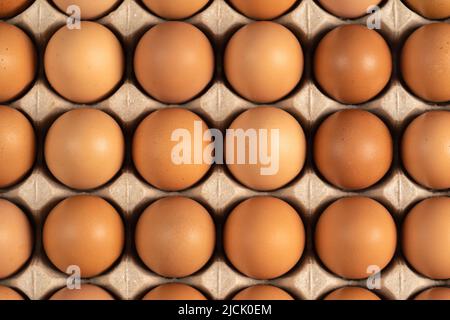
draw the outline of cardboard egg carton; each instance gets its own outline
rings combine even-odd
[[[276,20],[293,31],[301,42],[305,55],[305,71],[301,82],[287,98],[274,104],[295,116],[305,130],[308,141],[308,158],[302,173],[286,187],[273,192],[258,192],[245,188],[234,179],[223,165],[215,165],[200,183],[186,191],[174,193],[160,191],[147,184],[138,174],[132,164],[130,146],[133,133],[139,122],[153,110],[170,107],[154,100],[142,91],[134,77],[132,65],[134,49],[141,36],[152,26],[164,21],[148,12],[137,0],[125,0],[116,10],[98,21],[111,29],[118,37],[126,50],[127,66],[124,80],[113,96],[89,107],[101,109],[113,116],[123,128],[127,143],[127,156],[121,172],[108,184],[89,193],[103,197],[116,207],[123,217],[126,225],[127,238],[123,255],[110,270],[99,276],[85,281],[102,286],[120,299],[139,299],[150,289],[160,284],[175,280],[160,277],[145,267],[137,256],[134,246],[134,227],[138,217],[149,204],[162,197],[177,195],[191,197],[204,205],[215,218],[218,242],[213,258],[200,272],[177,281],[189,284],[199,289],[210,299],[228,299],[245,287],[261,283],[269,283],[283,288],[299,299],[319,299],[335,288],[348,285],[365,285],[365,281],[349,281],[333,275],[323,266],[314,251],[313,241],[314,225],[322,211],[335,200],[345,196],[362,195],[377,199],[390,210],[400,228],[403,217],[416,202],[431,196],[450,195],[450,191],[432,192],[417,185],[409,178],[402,167],[397,149],[392,168],[383,180],[369,189],[359,192],[346,192],[333,187],[321,178],[313,164],[311,148],[315,130],[327,115],[352,106],[342,105],[323,94],[313,81],[312,66],[314,48],[325,33],[337,26],[349,23],[366,24],[367,17],[355,20],[342,20],[326,12],[314,0],[303,0],[287,14]],[[52,90],[47,81],[43,70],[42,59],[46,44],[56,30],[66,23],[67,17],[45,0],[38,0],[24,12],[8,21],[24,29],[34,40],[38,48],[40,65],[37,80],[28,92],[10,105],[24,112],[32,120],[38,135],[38,159],[32,172],[22,183],[5,190],[0,190],[0,197],[10,200],[22,207],[31,216],[35,226],[35,248],[32,258],[20,272],[0,283],[18,289],[31,299],[46,299],[57,290],[65,286],[67,276],[56,269],[47,258],[42,246],[42,226],[50,210],[60,201],[72,195],[83,193],[72,190],[59,183],[49,172],[43,158],[43,144],[47,130],[56,118],[64,112],[81,106],[65,100]],[[307,239],[305,251],[299,263],[286,275],[271,281],[258,281],[242,276],[226,259],[221,242],[222,227],[228,213],[242,200],[259,195],[272,195],[285,200],[297,209],[305,224]],[[257,105],[239,98],[226,82],[222,69],[223,52],[227,42],[234,32],[251,21],[237,12],[224,0],[213,0],[205,10],[188,20],[206,33],[216,50],[217,68],[214,80],[201,96],[182,106],[199,114],[210,126],[224,130],[238,114]],[[399,52],[406,37],[419,26],[430,22],[410,10],[399,0],[389,0],[382,3],[380,32],[390,44],[395,61],[393,78],[387,88],[377,97],[369,102],[355,107],[371,111],[381,117],[390,128],[397,147],[403,130],[415,116],[429,110],[446,108],[450,105],[431,105],[415,97],[403,85],[398,72]],[[450,281],[435,281],[423,277],[410,268],[403,257],[399,245],[394,260],[382,271],[380,296],[387,299],[407,299],[426,288],[438,285],[450,286]]]

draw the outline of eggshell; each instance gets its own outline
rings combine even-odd
[[[66,25],[55,33],[50,40],[45,51],[44,62],[46,76],[53,89],[65,98],[73,102],[82,104],[87,103],[93,103],[103,99],[112,94],[122,79],[124,72],[124,62],[125,58],[121,44],[117,38],[109,29],[98,23],[83,20],[80,29],[69,29]]]
[[[408,213],[403,224],[403,234],[402,241],[403,253],[407,260],[414,269],[421,274],[429,278],[446,280],[450,278],[450,197],[438,197],[424,200],[418,204]]]
[[[213,220],[206,209],[196,201],[182,197],[169,197],[156,201],[146,209],[140,217],[136,226],[135,242],[138,255],[151,270],[165,277],[172,278],[186,277],[200,270],[208,261],[212,255],[215,245],[215,228]]]
[[[401,148],[403,163],[407,171],[415,181],[424,186],[431,189],[450,189],[450,111],[432,111],[423,114],[415,119],[407,128],[403,137]]]
[[[377,295],[366,289],[359,287],[343,287],[332,292],[325,297],[324,300],[381,300]]]
[[[450,24],[446,23],[434,23],[423,26],[418,29],[409,37],[404,45],[401,55],[401,72],[404,80],[411,91],[420,98],[432,102],[445,102],[450,101],[450,63]]]
[[[35,1],[33,0],[1,0],[0,3],[0,18],[3,19],[12,17],[20,13],[28,7]]]
[[[380,4],[382,0],[317,0],[323,7],[325,9],[334,15],[343,18],[348,18],[352,19],[361,17],[369,13],[369,8]]]
[[[0,279],[6,278],[14,274],[21,269],[30,257],[32,253],[34,244],[32,227],[27,217],[22,210],[12,203],[6,200],[0,199]]]
[[[0,284],[0,301],[15,300],[24,300],[23,296],[14,290],[8,287],[2,286]]]
[[[244,130],[246,133],[249,130],[256,130],[257,134],[257,144],[255,149],[250,149],[251,146],[248,140],[245,144],[245,148],[241,148],[239,144],[239,137],[234,136],[227,136],[226,143],[228,149],[233,138],[234,143],[234,156],[227,160],[228,167],[235,178],[248,187],[257,190],[273,190],[281,187],[285,185],[295,178],[301,171],[305,162],[306,152],[306,139],[302,128],[295,118],[285,111],[274,107],[258,107],[244,112],[235,119],[229,128],[232,130]],[[271,157],[272,165],[261,161],[260,153],[262,149],[261,144],[267,146],[267,154]],[[275,172],[263,176],[261,169],[272,167],[279,169]],[[272,145],[272,135],[274,135],[274,130],[278,130],[279,138],[277,145]],[[239,164],[238,160],[239,154],[245,152],[246,158],[245,164]],[[258,155],[256,164],[251,164],[249,155],[251,152]],[[263,139],[260,133],[264,129],[265,135]]]
[[[27,34],[16,26],[0,21],[0,104],[17,98],[29,88],[34,80],[37,67],[37,56],[36,49],[32,41]]]
[[[53,0],[54,4],[62,11],[66,13],[68,8],[71,6],[78,6],[80,10],[81,15],[81,19],[85,19],[89,20],[93,19],[97,19],[103,16],[109,12],[116,7],[116,5],[122,0],[103,0],[99,1],[85,0]]]
[[[106,271],[120,257],[124,244],[124,227],[121,217],[109,203],[99,197],[86,195],[81,195],[68,198],[59,203],[50,213],[45,222],[43,230],[43,243],[46,254],[52,263],[62,272],[66,272],[69,266],[79,266],[82,278],[94,277]]]
[[[185,109],[175,108],[163,109],[153,112],[141,122],[135,132],[132,147],[132,157],[137,170],[146,181],[157,188],[168,191],[177,191],[186,189],[192,186],[196,183],[206,174],[210,167],[210,164],[202,160],[196,164],[194,151],[196,142],[195,133],[195,122],[198,121],[201,125],[201,133],[202,137],[208,129],[206,123],[198,116],[194,113]],[[178,129],[186,129],[190,134],[190,139],[185,143],[191,146],[191,161],[185,163],[179,164],[173,161],[172,156],[174,152],[174,148],[181,142],[172,140],[172,134]],[[201,151],[205,153],[205,148],[211,143],[207,141],[203,141],[200,145]]]
[[[264,300],[268,301],[269,300],[295,300],[292,296],[285,291],[277,287],[270,285],[254,285],[256,286],[249,287],[241,291],[234,296],[233,300],[245,300],[249,301]]]
[[[419,14],[429,19],[445,19],[450,17],[450,1],[446,0],[405,0],[405,2],[408,6]]]
[[[15,184],[21,180],[30,170],[35,162],[36,152],[36,139],[34,130],[28,119],[21,113],[15,109],[3,106],[0,106],[0,188],[5,188]]]
[[[214,52],[211,44],[203,32],[191,24],[180,22],[166,22],[151,28],[140,40],[135,51],[134,64],[134,69],[138,82],[149,95],[167,104],[179,104],[184,103],[194,98],[204,90],[212,79],[214,72],[215,64]]]
[[[446,287],[435,287],[426,290],[422,292],[413,299],[415,300],[450,300],[450,288]]]
[[[257,279],[271,279],[276,278],[286,273],[294,267],[301,258],[305,244],[305,232],[303,223],[298,213],[287,203],[279,199],[271,197],[255,197],[240,203],[231,213],[225,223],[223,238],[225,253],[232,265],[246,276]]]
[[[167,283],[159,286],[153,289],[144,296],[142,300],[207,300],[205,296],[201,292],[194,288],[188,285],[179,283]]]
[[[230,3],[239,11],[243,14],[250,18],[258,20],[270,20],[278,17],[282,15],[288,11],[296,2],[296,0],[279,0],[275,1],[271,0],[230,0]]]
[[[281,99],[290,93],[297,85],[301,79],[303,71],[304,59],[302,48],[296,36],[287,28],[277,23],[263,21],[249,24],[238,30],[229,41],[226,48],[224,60],[224,67],[226,78],[237,93],[246,99],[258,103],[271,103]]]
[[[315,52],[314,61],[314,70],[315,78],[322,90],[334,99],[345,104],[358,104],[366,102],[377,96],[389,82],[392,71],[392,58],[389,46],[379,33],[364,26],[354,24],[337,27],[325,35],[325,36],[320,42]]]
[[[329,206],[320,216],[315,229],[315,248],[320,259],[329,270],[341,277],[349,279],[363,279],[372,275],[370,267],[375,266],[382,271],[392,259],[395,252],[397,239],[395,222],[389,212],[377,201],[363,197],[351,197],[338,200]]]
[[[143,2],[147,7],[149,9],[160,17],[171,20],[178,20],[185,19],[195,14],[204,8],[208,4],[209,0],[188,0],[190,1],[182,0],[143,0]]]
[[[48,168],[59,181],[72,188],[85,190],[99,187],[109,181],[120,170],[124,158],[125,146],[124,136],[120,127],[112,117],[100,110],[83,108],[69,111],[58,118],[50,128],[45,141],[45,157]]]
[[[94,285],[88,284],[82,284],[79,289],[69,289],[65,287],[61,289],[51,296],[50,300],[61,300],[65,301],[70,300],[114,300],[112,295],[102,288]]]

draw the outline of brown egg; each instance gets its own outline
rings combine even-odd
[[[9,24],[0,21],[0,104],[17,98],[27,90],[31,85],[35,77],[37,66],[37,55],[35,47],[33,43],[27,34],[16,26]]]
[[[450,278],[450,197],[438,197],[424,200],[415,206],[406,217],[403,226],[403,236],[402,241],[403,253],[407,260],[416,271],[429,278],[446,280]]]
[[[80,29],[71,30],[65,25],[52,36],[47,46],[44,59],[45,71],[48,80],[55,91],[65,98],[73,102],[83,104],[96,102],[105,98],[111,94],[119,84],[124,74],[124,55],[121,44],[115,35],[107,28],[100,24],[93,22],[83,21]]]
[[[30,257],[32,253],[34,244],[32,227],[27,217],[22,210],[12,203],[4,199],[0,199],[0,279],[6,278],[14,274],[21,269]]]
[[[445,102],[450,101],[450,63],[450,24],[446,23],[433,23],[422,27],[416,30],[407,40],[403,48],[401,56],[401,70],[403,78],[407,85],[414,94],[423,99],[432,102]]]
[[[135,242],[138,254],[147,267],[158,274],[170,278],[177,278],[189,276],[202,268],[208,261],[212,255],[215,245],[215,227],[214,222],[206,209],[196,201],[182,197],[171,197],[158,200],[148,207],[140,217],[136,226]]]
[[[393,141],[389,130],[382,120],[369,112],[357,109],[350,109],[335,113],[327,118],[318,129],[314,141],[314,158],[316,166],[325,179],[339,188],[351,190],[359,190],[367,188],[378,182],[388,171],[391,165],[393,157]]]
[[[450,300],[450,288],[446,287],[435,287],[426,290],[422,292],[413,299],[415,300]]]
[[[29,172],[35,162],[36,152],[36,140],[34,130],[28,119],[21,113],[15,109],[3,106],[0,106],[0,188],[5,188],[17,183]]]
[[[144,296],[142,300],[208,300],[201,292],[194,288],[188,285],[179,283],[167,283],[159,286],[153,289]]]
[[[324,92],[336,100],[344,104],[358,104],[366,102],[377,96],[389,82],[392,71],[392,56],[388,45],[381,35],[375,31],[361,25],[345,25],[334,29],[325,35],[325,36],[320,42],[316,50],[314,60],[314,71],[316,80]]]
[[[0,2],[0,18],[3,19],[12,17],[20,13],[28,7],[35,1],[33,0],[3,0],[1,1]]]
[[[79,266],[82,278],[87,278],[97,276],[109,268],[120,257],[124,244],[124,227],[121,217],[109,203],[101,198],[93,196],[82,195],[68,198],[58,204],[50,213],[45,222],[43,230],[43,242],[45,251],[49,259],[60,271],[66,272],[69,266]]]
[[[2,286],[0,284],[0,301],[15,300],[24,300],[23,296],[16,291],[8,287]]]
[[[256,286],[249,287],[241,291],[234,296],[233,300],[245,300],[249,301],[254,300],[252,301],[261,300],[295,300],[292,296],[285,291],[277,287],[270,285],[254,285]]]
[[[397,239],[395,222],[389,212],[377,201],[363,197],[351,197],[338,200],[329,206],[319,218],[315,232],[315,243],[316,251],[324,265],[332,272],[344,278],[351,279],[363,279],[372,275],[371,268],[375,266],[382,270],[391,260],[395,252]]]
[[[170,20],[179,20],[188,18],[193,15],[197,13],[205,7],[209,0],[191,0],[187,1],[183,0],[143,0],[143,2],[147,7],[149,9],[156,14],[161,17]]]
[[[104,0],[100,1],[84,0],[53,0],[56,6],[62,11],[66,13],[70,6],[78,6],[80,10],[81,15],[81,19],[85,19],[89,20],[93,19],[97,19],[105,15],[115,8],[121,0]]]
[[[58,118],[49,129],[45,143],[45,157],[48,168],[57,179],[71,188],[84,190],[100,187],[114,177],[121,167],[124,158],[125,142],[121,128],[113,118],[104,112],[96,109],[83,109],[70,110]]]
[[[302,78],[304,60],[302,48],[295,35],[287,28],[279,24],[271,22],[255,22],[245,26],[235,33],[227,45],[224,60],[224,68],[227,79],[236,92],[246,99],[258,103],[271,103],[281,99],[290,93],[297,85]]]
[[[113,296],[108,292],[102,288],[94,285],[88,284],[82,284],[79,289],[69,289],[65,287],[61,289],[51,296],[50,300],[61,300],[65,301],[70,300],[114,300]]]
[[[151,96],[164,103],[171,104],[182,104],[194,98],[202,92],[213,78],[215,63],[214,52],[210,42],[203,32],[193,25],[182,22],[167,22],[154,26],[142,37],[137,46],[134,59],[134,70],[138,81],[145,91]]]
[[[445,19],[450,17],[450,2],[447,0],[405,0],[405,2],[408,6],[419,14],[429,19]]]
[[[407,128],[404,135],[401,148],[402,152],[403,163],[406,169],[416,182],[430,189],[450,189],[450,111],[432,111],[423,114],[414,120]]]
[[[271,20],[280,16],[287,12],[296,2],[296,0],[279,0],[275,1],[271,0],[230,0],[230,3],[239,11],[243,14],[250,18],[258,20]]]
[[[296,177],[302,169],[305,162],[306,152],[306,139],[302,128],[295,118],[285,111],[274,107],[258,107],[244,112],[234,120],[229,129],[234,131],[233,135],[227,135],[225,147],[233,152],[233,156],[227,158],[228,167],[235,178],[248,187],[257,190],[273,190],[284,186]],[[253,146],[250,139],[246,140],[246,133],[251,134],[251,132],[256,133]],[[240,163],[239,158],[243,153],[246,157],[244,165]],[[270,161],[265,160],[266,156],[270,157]],[[240,134],[240,130],[244,130],[245,134]],[[265,156],[261,158],[261,152],[264,152]],[[252,154],[256,158],[252,161]]]
[[[343,18],[347,18],[351,19],[358,18],[365,15],[369,13],[369,8],[380,4],[382,0],[318,0],[319,3],[328,11],[334,15]]]
[[[343,287],[332,292],[325,297],[324,300],[381,300],[377,295],[366,289],[359,287]]]
[[[279,277],[291,270],[297,263],[301,257],[305,246],[305,232],[302,220],[296,210],[287,203],[279,199],[271,197],[255,197],[240,203],[232,212],[226,221],[223,238],[225,253],[234,267],[247,276],[256,279],[271,279]]]
[[[201,138],[207,133],[208,127],[201,118],[194,113],[185,109],[177,108],[163,109],[153,112],[142,121],[136,130],[133,140],[132,151],[133,160],[137,170],[146,181],[157,188],[169,191],[177,191],[189,188],[195,184],[206,174],[211,165],[202,159],[196,159],[196,145],[199,144],[202,156],[210,142],[205,141],[199,142],[199,137],[195,134],[200,132]],[[173,156],[181,142],[177,140],[173,141],[171,136],[179,130],[183,130],[190,135],[183,140],[186,148],[191,147],[191,157],[182,163],[173,160]]]

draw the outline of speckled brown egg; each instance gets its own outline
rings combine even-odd
[[[159,286],[153,289],[144,296],[142,300],[208,300],[201,292],[194,288],[188,285],[180,283],[167,283]]]
[[[229,41],[226,48],[224,60],[224,68],[226,77],[234,90],[245,99],[258,103],[271,103],[281,99],[290,93],[297,85],[301,79],[303,71],[304,59],[302,48],[296,36],[287,28],[277,23],[264,21],[251,23],[238,30]]]
[[[71,300],[114,300],[114,298],[111,294],[101,287],[89,284],[82,284],[80,288],[70,289],[66,287],[59,290],[50,297],[50,300],[60,300],[64,301]]]
[[[274,19],[282,15],[288,11],[296,2],[296,0],[279,0],[275,1],[271,0],[230,0],[230,3],[239,11],[243,14],[250,18],[258,20],[269,20]]]
[[[407,215],[403,224],[403,234],[402,241],[403,253],[407,260],[414,269],[421,274],[429,278],[442,280],[450,278],[450,197],[437,197],[424,200],[415,206]]]
[[[214,250],[215,244],[215,226],[212,218],[204,207],[194,200],[183,197],[168,197],[157,201],[150,205],[142,214],[137,222],[135,238],[136,248],[139,256],[147,267],[158,274],[170,278],[177,278],[189,276],[202,268],[209,260]]]
[[[170,20],[179,20],[188,18],[199,12],[201,10],[208,4],[209,0],[188,0],[190,1],[182,0],[143,0],[143,2],[152,12],[161,17]]]
[[[12,17],[20,13],[31,5],[34,1],[35,0],[3,0],[1,1],[0,2],[0,18],[3,19]]]
[[[0,103],[6,102],[17,98],[25,92],[31,85],[35,77],[37,66],[37,55],[35,46],[29,36],[19,28],[13,25],[0,21]]]
[[[105,112],[95,109],[87,109],[83,108],[69,111],[58,118],[49,129],[45,142],[45,158],[48,168],[57,179],[71,188],[85,190],[99,187],[108,182],[121,169],[125,151],[125,142],[121,128],[115,120]]]
[[[364,288],[358,287],[344,287],[333,291],[326,296],[323,300],[381,300],[377,295],[370,291]]]
[[[0,199],[0,279],[6,278],[14,274],[21,269],[30,257],[33,250],[33,246],[34,244],[32,227],[27,217],[22,210],[12,203],[4,199]]]
[[[81,19],[85,19],[89,20],[93,19],[97,19],[103,16],[109,12],[116,7],[116,5],[122,0],[103,0],[99,1],[85,0],[53,0],[56,6],[62,11],[66,13],[70,6],[78,6],[80,10],[81,15]],[[72,14],[72,11],[69,12]]]
[[[0,284],[0,301],[15,300],[24,300],[24,297],[16,291],[13,289],[5,286],[1,286]]]
[[[66,99],[76,103],[84,104],[93,103],[103,99],[112,94],[121,81],[124,71],[124,62],[125,58],[121,44],[113,32],[99,23],[83,21],[79,29],[69,29],[66,25],[55,33],[50,40],[45,51],[44,62],[46,76],[53,89]]]
[[[120,257],[124,244],[124,226],[120,215],[107,201],[95,196],[82,195],[68,198],[59,203],[48,215],[43,228],[43,243],[46,254],[52,263],[62,272],[68,272],[68,267],[75,266],[79,267],[80,274],[84,278],[94,277],[102,273],[112,266],[115,261]]]
[[[36,153],[36,139],[34,130],[28,119],[20,112],[15,109],[3,106],[0,106],[0,188],[5,188],[13,185],[19,182],[31,169],[35,161]]]
[[[407,171],[415,181],[428,188],[441,190],[450,188],[450,111],[432,111],[423,114],[415,119],[407,128],[404,134],[402,142],[401,149],[403,163]]]
[[[408,6],[419,14],[429,19],[444,19],[450,17],[450,1],[446,0],[405,0],[405,2]]]
[[[414,32],[407,40],[403,48],[401,55],[401,71],[403,79],[409,88],[414,94],[423,99],[428,101],[437,103],[450,101],[450,24],[446,23],[433,23],[421,27]]]
[[[257,279],[272,279],[281,276],[289,271],[297,264],[303,253],[305,242],[305,232],[303,223],[296,210],[284,201],[273,197],[255,197],[240,203],[231,213],[225,222],[223,237],[225,253],[232,265],[239,271],[249,277]]]
[[[383,0],[317,0],[323,7],[325,9],[334,15],[343,18],[347,18],[352,19],[360,17],[370,13],[369,10],[372,7],[380,4]]]
[[[315,248],[320,259],[330,271],[344,278],[351,279],[363,279],[372,275],[372,268],[375,267],[380,270],[384,269],[391,260],[395,252],[397,239],[396,226],[392,217],[385,207],[376,201],[366,197],[351,197],[338,200],[329,206],[322,214],[317,223],[315,231]]]
[[[214,52],[210,41],[202,31],[193,25],[182,22],[165,22],[151,28],[140,40],[136,48],[134,59],[134,72],[139,83],[146,92],[151,96],[164,103],[171,104],[182,104],[194,98],[202,92],[213,78],[215,64]]]
[[[358,104],[366,102],[377,96],[386,86],[390,79],[392,71],[392,58],[389,46],[380,34],[362,25],[353,24],[338,27],[326,34],[317,47],[314,58],[314,72],[316,81],[325,93],[334,99],[344,104]]]
[[[423,291],[417,295],[414,299],[415,300],[450,300],[450,288],[448,287],[435,287]]]
[[[249,287],[241,291],[234,296],[233,300],[245,300],[249,301],[264,300],[268,301],[269,300],[295,300],[290,294],[283,290],[277,287],[270,285],[254,285],[256,286]]]
[[[244,112],[235,119],[229,127],[226,139],[226,154],[229,149],[232,154],[226,161],[229,169],[235,178],[248,187],[257,190],[273,190],[284,186],[296,177],[302,169],[305,162],[306,152],[306,140],[302,127],[294,117],[284,110],[274,107],[258,107]],[[254,133],[256,138],[253,143],[251,139],[246,140],[246,133],[250,134]],[[245,161],[238,160],[244,155]],[[262,151],[265,156],[260,156]]]

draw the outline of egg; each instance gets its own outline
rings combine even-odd
[[[437,197],[424,200],[415,206],[407,215],[403,223],[403,232],[402,243],[403,253],[406,259],[415,270],[428,278],[445,280],[450,278],[450,197]]]
[[[356,109],[348,109],[332,114],[319,127],[314,138],[314,161],[318,169],[327,181],[340,188],[350,190],[360,190],[370,187],[382,179],[390,168],[393,158],[393,141],[389,130],[385,124],[376,116],[367,111]]]
[[[364,279],[372,275],[371,269],[374,265],[380,270],[384,269],[393,257],[396,249],[397,235],[395,222],[387,209],[377,201],[363,197],[351,197],[338,200],[330,205],[320,216],[315,229],[315,248],[320,259],[329,270],[341,277],[349,279]]]
[[[210,142],[201,139],[208,132],[208,128],[205,122],[198,116],[194,113],[188,110],[179,108],[171,108],[169,109],[163,109],[153,112],[142,121],[137,128],[134,134],[132,145],[132,157],[136,168],[140,175],[149,183],[159,189],[170,191],[177,191],[186,189],[191,187],[199,181],[209,170],[210,164],[203,158],[196,162],[196,151],[200,150],[201,153],[200,158],[207,152],[207,148]],[[190,158],[184,157],[175,161],[173,157],[177,154],[178,147],[181,143],[187,149],[190,147]],[[172,139],[172,136],[181,130],[186,134],[182,140]],[[197,140],[196,131],[202,141]],[[187,154],[188,150],[184,150]]]
[[[344,287],[333,291],[326,296],[323,300],[381,300],[377,295],[366,289],[359,287]]]
[[[34,244],[32,227],[25,213],[14,204],[4,199],[0,199],[0,279],[6,278],[11,276],[19,271],[29,259],[32,253]]]
[[[37,54],[35,46],[29,36],[19,28],[13,25],[0,21],[0,103],[16,99],[22,95],[32,84],[35,78],[37,67]]]
[[[404,44],[401,55],[401,74],[407,86],[415,95],[424,100],[437,103],[450,101],[450,86],[448,85],[450,81],[450,24],[446,23],[433,23],[421,27],[411,34]]]
[[[66,25],[58,30],[52,37],[48,43],[45,51],[44,60],[45,73],[50,84],[56,92],[66,99],[75,103],[85,104],[98,102],[112,94],[121,81],[124,73],[124,64],[125,58],[121,44],[115,35],[107,28],[95,22],[83,21],[79,29],[69,29]]]
[[[68,198],[60,202],[50,213],[46,219],[43,229],[43,245],[48,258],[61,272],[69,272],[67,267],[77,266],[83,279],[99,275],[107,270],[121,255],[124,245],[124,226],[120,215],[108,202],[97,196],[81,195]]]
[[[23,296],[16,291],[11,288],[3,286],[0,285],[0,301],[15,300],[24,300]]]
[[[105,15],[115,8],[122,0],[103,0],[99,1],[85,0],[53,0],[54,4],[62,11],[66,13],[70,6],[76,6],[80,9],[81,19],[85,19],[89,20],[93,19],[97,19]],[[72,14],[72,11],[69,12]]]
[[[0,19],[3,19],[12,17],[20,13],[28,7],[35,1],[33,0],[3,0],[1,1],[0,2]]]
[[[428,188],[442,190],[450,188],[450,111],[431,111],[423,114],[416,118],[407,128],[404,134],[401,146],[401,152],[404,166],[413,179],[422,185]]]
[[[231,213],[225,223],[223,234],[223,243],[226,256],[236,269],[248,277],[263,280],[276,278],[282,276],[293,268],[301,258],[305,244],[305,231],[303,223],[296,210],[284,201],[273,197],[255,197],[240,203]]]
[[[317,0],[323,7],[325,9],[334,15],[343,18],[347,18],[351,19],[358,18],[365,15],[369,13],[369,8],[379,5],[383,0]]]
[[[275,1],[271,0],[230,0],[230,3],[239,11],[243,14],[250,18],[258,20],[271,20],[276,18],[282,15],[288,11],[296,2],[296,0],[279,0]]]
[[[0,188],[4,188],[9,187],[19,182],[31,169],[35,161],[36,153],[36,139],[34,130],[28,119],[20,112],[15,109],[3,106],[0,106]]]
[[[405,2],[408,6],[419,14],[429,19],[445,19],[450,17],[450,2],[447,0],[405,0]]]
[[[134,63],[134,72],[139,83],[149,95],[166,104],[181,104],[193,99],[205,89],[213,78],[215,66],[214,50],[209,40],[203,32],[193,25],[182,22],[165,22],[151,28],[140,40],[135,50]]]
[[[71,289],[65,287],[59,290],[54,294],[50,298],[50,300],[60,300],[64,301],[73,300],[114,300],[114,297],[108,292],[102,288],[94,285],[88,284],[81,284],[81,288]]]
[[[170,278],[186,277],[200,270],[211,258],[215,245],[215,226],[212,218],[204,207],[194,200],[183,197],[167,197],[159,200],[150,205],[141,215],[136,226],[135,240],[137,253],[147,267],[158,274]]]
[[[302,128],[295,118],[285,111],[274,107],[258,107],[246,111],[240,115],[233,121],[228,130],[232,130],[233,134],[227,134],[226,141],[226,150],[230,149],[234,155],[227,159],[227,165],[234,177],[247,187],[257,190],[273,190],[284,186],[296,177],[302,169],[305,162],[306,152],[306,139]],[[251,136],[253,132],[256,138],[253,143],[251,139],[244,141],[247,134]],[[239,159],[243,154],[246,158],[242,164]],[[252,161],[252,153],[256,159]],[[270,157],[270,161],[267,161],[266,156]],[[264,157],[260,155],[264,152]]]
[[[167,283],[159,286],[153,289],[144,296],[142,300],[208,300],[201,292],[194,288],[188,285],[180,283]]]
[[[314,55],[314,73],[316,81],[324,92],[332,98],[344,104],[360,104],[375,98],[386,86],[390,79],[392,71],[392,57],[389,46],[380,34],[361,25],[352,24],[338,27],[329,32],[319,43]]]
[[[170,20],[179,20],[188,18],[199,12],[201,10],[208,4],[209,0],[191,0],[187,1],[183,0],[143,0],[143,2],[147,7],[149,9],[156,14],[161,17]]]
[[[112,117],[100,110],[83,108],[69,111],[58,118],[52,125],[47,134],[45,142],[45,158],[47,166],[53,175],[60,181],[71,188],[85,190],[99,187],[111,180],[120,169],[124,158],[125,148],[124,136],[120,127]]]
[[[233,300],[245,300],[249,301],[266,300],[266,301],[271,300],[295,300],[290,294],[283,290],[277,287],[270,285],[254,285],[256,286],[249,287],[241,291],[234,296]]]
[[[296,36],[287,28],[277,23],[263,21],[249,24],[238,30],[229,41],[226,47],[224,59],[224,69],[226,77],[231,86],[238,94],[246,99],[256,103],[272,103],[285,97],[294,89],[302,78],[304,59],[302,48]]]
[[[423,291],[414,298],[414,300],[450,300],[450,288],[446,287],[435,287]]]

